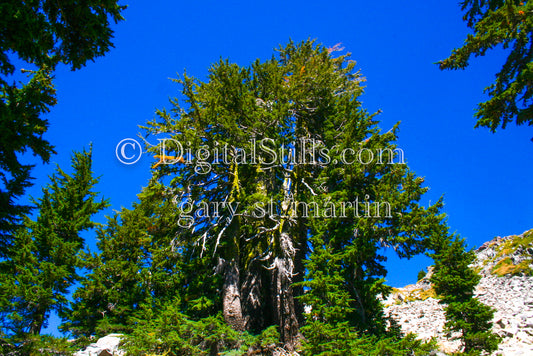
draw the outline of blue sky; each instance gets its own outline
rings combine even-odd
[[[156,108],[169,108],[168,98],[179,95],[179,86],[171,81],[186,69],[188,74],[204,79],[211,64],[222,57],[241,65],[248,65],[257,58],[268,59],[280,44],[312,38],[329,47],[340,42],[352,55],[367,82],[365,93],[361,98],[364,107],[371,112],[381,109],[380,125],[386,132],[396,121],[401,121],[398,145],[404,150],[409,167],[424,178],[430,190],[423,202],[435,201],[443,194],[450,228],[466,238],[470,246],[478,246],[495,236],[518,234],[533,227],[533,142],[533,128],[511,126],[494,134],[483,128],[474,129],[476,104],[485,99],[482,89],[490,84],[503,63],[505,53],[498,48],[487,56],[473,59],[467,71],[440,71],[435,62],[448,56],[452,49],[461,45],[468,32],[457,2],[427,0],[414,2],[382,1],[378,2],[362,1],[331,2],[311,1],[299,2],[188,1],[157,0],[132,3],[124,13],[125,21],[115,26],[115,49],[75,73],[62,66],[56,73],[58,104],[48,116],[51,126],[45,137],[55,145],[58,153],[51,160],[66,169],[69,165],[71,151],[85,148],[92,142],[95,174],[102,176],[98,189],[113,205],[104,213],[110,215],[112,210],[130,206],[150,176],[149,166],[154,161],[146,155],[135,165],[125,166],[115,158],[115,145],[125,137],[135,138],[140,130],[138,126],[153,118]],[[391,256],[387,280],[395,287],[415,282],[417,272],[432,261],[422,257],[400,262]],[[36,185],[28,192],[37,198],[55,164],[35,168]],[[90,246],[95,249],[94,232],[86,235]],[[97,220],[105,223],[104,214]],[[56,322],[52,322],[50,330],[54,330]]]

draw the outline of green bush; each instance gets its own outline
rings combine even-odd
[[[235,331],[225,323],[221,314],[196,320],[191,319],[179,311],[175,305],[169,304],[157,311],[146,307],[136,320],[133,332],[125,338],[122,344],[128,355],[145,355],[150,354],[170,356],[178,356],[221,355],[230,356],[245,355],[252,351],[262,355],[269,355],[280,345],[280,336],[275,326],[265,329],[261,334],[254,336],[248,333]]]
[[[404,337],[397,335],[378,336],[372,335],[361,335],[349,328],[345,322],[336,326],[316,321],[312,321],[303,329],[306,338],[300,351],[301,355],[310,356],[357,356],[361,355],[370,356],[396,356],[427,355],[436,350],[437,345],[435,340],[425,341],[417,340],[415,334],[409,334]]]

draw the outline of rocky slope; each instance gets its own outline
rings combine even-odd
[[[495,308],[496,312],[493,320],[495,333],[504,337],[495,355],[515,356],[522,355],[533,355],[533,229],[517,236],[497,237],[481,246],[476,250],[477,260],[473,267],[480,272],[482,278],[476,289],[476,295],[482,302]],[[450,340],[446,338],[443,332],[445,318],[442,305],[438,303],[430,283],[431,267],[427,275],[416,284],[393,290],[393,294],[385,301],[386,313],[393,317],[399,324],[404,332],[413,332],[425,339],[436,337],[444,352],[450,352],[458,350],[460,344],[458,340]]]

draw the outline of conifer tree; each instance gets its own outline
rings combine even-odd
[[[146,217],[142,216],[136,209],[132,210],[123,209],[120,213],[109,218],[105,227],[99,229],[97,234],[99,254],[85,254],[84,259],[84,265],[90,272],[83,277],[81,287],[76,290],[71,308],[62,315],[70,320],[62,325],[62,329],[78,336],[82,335],[87,336],[95,335],[100,336],[114,332],[128,332],[129,319],[135,311],[135,306],[146,300],[148,292],[144,280],[148,277],[145,265],[148,258],[149,237],[146,232]]]
[[[133,319],[144,308],[157,310],[166,303],[180,297],[183,293],[184,284],[183,277],[182,255],[177,252],[178,247],[172,245],[173,232],[168,229],[169,224],[165,220],[172,216],[170,211],[162,216],[161,211],[169,208],[168,203],[166,207],[160,205],[162,199],[156,199],[162,192],[158,185],[151,184],[139,194],[140,202],[134,204],[132,209],[123,209],[109,218],[105,227],[98,230],[98,253],[84,255],[85,267],[90,270],[83,278],[81,287],[76,290],[70,309],[64,313],[64,323],[61,328],[76,335],[90,336],[95,335],[101,336],[111,332],[128,332],[132,330]]]
[[[463,18],[473,33],[468,35],[461,47],[454,49],[449,57],[439,62],[441,69],[465,69],[469,64],[471,57],[483,56],[492,49],[501,45],[506,50],[507,58],[499,73],[497,73],[495,82],[485,89],[489,99],[485,102],[479,104],[475,115],[477,120],[476,127],[487,127],[494,133],[499,126],[503,129],[510,123],[515,121],[517,125],[533,125],[533,53],[531,49],[533,45],[533,5],[532,1],[512,0],[465,0],[460,3],[464,14]]]
[[[186,75],[178,81],[182,86],[183,100],[173,99],[171,112],[163,110],[146,126],[147,133],[161,139],[159,145],[149,148],[162,159],[153,177],[164,186],[168,199],[172,199],[177,207],[174,223],[177,243],[184,247],[189,261],[198,261],[198,275],[205,276],[215,271],[221,277],[217,285],[222,295],[222,301],[212,300],[223,313],[226,322],[236,330],[260,331],[271,325],[278,325],[282,341],[288,349],[296,348],[301,339],[301,327],[306,321],[304,303],[313,309],[306,322],[319,321],[323,330],[333,330],[327,337],[339,334],[334,328],[378,335],[385,333],[386,327],[377,296],[386,293],[383,247],[393,247],[402,258],[425,251],[427,239],[438,232],[443,224],[440,201],[427,209],[417,204],[425,190],[422,179],[408,170],[400,150],[395,145],[397,126],[382,134],[374,116],[362,109],[358,98],[362,91],[362,78],[347,55],[334,57],[335,48],[327,49],[308,40],[299,44],[291,43],[278,49],[278,55],[269,60],[244,67],[222,60],[211,67],[207,82],[201,82]],[[166,141],[158,135],[166,132]]]
[[[443,235],[435,240],[435,252],[433,256],[435,263],[434,272],[430,279],[437,294],[441,297],[441,302],[445,303],[446,327],[449,332],[455,331],[460,332],[465,354],[470,355],[479,355],[485,352],[490,353],[498,349],[499,338],[491,332],[494,309],[480,302],[474,295],[474,290],[480,279],[480,275],[469,266],[475,261],[475,252],[466,250],[464,239],[454,236]]]
[[[62,312],[67,305],[67,297],[70,287],[79,280],[79,268],[83,267],[80,258],[80,253],[85,246],[81,232],[94,228],[97,224],[91,220],[93,216],[108,205],[107,201],[97,199],[97,193],[92,190],[99,179],[93,177],[91,151],[74,152],[72,159],[73,174],[68,174],[58,167],[50,182],[43,190],[43,196],[35,202],[38,212],[36,220],[25,219],[24,227],[17,234],[8,260],[2,261],[1,266],[8,287],[7,292],[6,305],[2,306],[2,320],[5,335],[24,338],[29,334],[38,335],[45,324],[51,311]]]
[[[108,219],[107,226],[98,230],[98,254],[88,254],[84,256],[85,266],[89,271],[82,280],[81,287],[77,289],[70,307],[63,315],[65,323],[60,327],[64,330],[79,336],[104,335],[111,332],[130,333],[142,314],[146,315],[147,309],[152,314],[171,308],[187,314],[191,318],[196,320],[217,313],[213,308],[213,299],[217,299],[216,283],[212,283],[217,277],[212,270],[205,270],[201,260],[193,260],[188,263],[184,263],[189,253],[183,246],[177,245],[174,238],[176,227],[176,208],[171,200],[162,200],[165,190],[161,184],[151,181],[138,196],[140,201],[134,204],[132,209],[123,209]]]
[[[48,0],[23,1],[19,0],[3,0],[0,4],[0,211],[0,257],[5,257],[17,228],[22,224],[23,216],[30,212],[30,206],[18,204],[17,199],[24,195],[26,188],[31,185],[31,170],[34,165],[26,164],[20,156],[25,153],[31,153],[47,164],[54,151],[53,146],[42,136],[48,129],[49,123],[45,116],[56,103],[55,88],[53,84],[53,73],[58,64],[62,63],[74,70],[81,69],[87,62],[103,55],[113,47],[111,40],[114,34],[109,21],[117,22],[123,20],[121,13],[125,8],[114,1],[61,2]],[[28,75],[27,83],[16,82],[12,76],[19,70]],[[36,70],[18,68],[13,58],[17,58]]]

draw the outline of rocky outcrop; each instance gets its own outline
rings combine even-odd
[[[517,236],[497,237],[484,244],[476,250],[477,261],[472,267],[479,271],[482,277],[480,282],[476,288],[475,295],[482,302],[496,309],[493,321],[493,331],[503,338],[498,350],[494,355],[533,355],[533,229]],[[431,273],[431,267],[427,275],[416,284],[397,289],[384,301],[386,308],[386,313],[396,320],[405,333],[413,332],[423,339],[436,337],[443,351],[448,352],[457,351],[460,347],[460,343],[457,339],[457,334],[448,339],[444,332],[445,318],[443,308],[436,298],[429,281]]]

